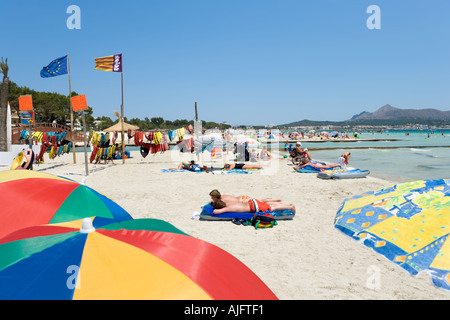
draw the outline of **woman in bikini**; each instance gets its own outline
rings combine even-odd
[[[225,164],[223,168],[223,170],[241,169],[262,169],[262,166],[258,165],[244,164],[240,163],[234,164],[234,163],[232,164]]]
[[[338,163],[340,164],[341,168],[345,170],[346,169],[348,164],[349,164],[349,160],[351,156],[351,153],[349,152],[344,152],[338,159]]]
[[[302,164],[298,164],[300,165],[293,167],[297,170],[303,168],[308,165],[318,169],[328,169],[338,167],[342,166],[339,164],[335,164],[325,165],[318,163],[314,163],[310,162],[306,159],[302,159]]]

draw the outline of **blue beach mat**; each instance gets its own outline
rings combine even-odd
[[[184,169],[177,170],[173,169],[161,169],[162,172],[167,172],[165,173],[170,172],[193,172],[200,173],[205,171],[202,170],[196,171]]]
[[[213,214],[214,207],[209,203],[202,207],[202,210],[200,214],[200,219],[203,220],[215,221],[239,219],[250,219],[253,215],[253,213],[244,213],[230,212],[219,214]],[[292,220],[296,214],[290,210],[283,210],[281,211],[267,211],[264,213],[269,213],[273,215],[276,220]]]
[[[317,173],[321,171],[321,169],[313,167],[312,165],[306,165],[306,166],[296,171],[300,173]],[[310,162],[318,164],[326,165],[326,163],[324,162],[311,160]]]
[[[297,172],[302,173],[316,173],[320,172],[320,169],[318,168],[316,168],[310,165],[306,165],[306,166],[298,170],[297,171]]]
[[[252,173],[251,170],[239,169],[234,169],[230,170],[225,170],[213,171],[213,174],[217,175],[226,174],[250,174]]]

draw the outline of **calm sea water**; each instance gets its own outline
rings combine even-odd
[[[424,179],[433,179],[450,178],[450,130],[438,130],[432,134],[427,131],[389,131],[381,133],[362,133],[358,136],[362,139],[401,139],[401,141],[367,141],[347,142],[333,143],[335,142],[313,143],[304,142],[302,146],[313,149],[318,148],[327,147],[338,148],[334,150],[311,151],[313,159],[322,160],[328,162],[337,163],[337,159],[339,155],[346,151],[351,152],[350,166],[357,168],[370,170],[372,175],[397,181],[408,181]],[[365,149],[358,149],[363,146]],[[409,132],[409,136],[405,133]],[[384,149],[377,149],[381,147]]]
[[[435,179],[450,178],[450,130],[437,130],[432,134],[428,131],[401,131],[369,132],[357,134],[362,139],[382,139],[377,141],[368,141],[358,140],[354,142],[302,142],[303,147],[309,148],[313,159],[325,161],[331,163],[336,163],[339,156],[346,151],[351,152],[350,167],[371,170],[371,175],[399,182],[427,179]],[[284,148],[284,143],[271,143],[268,148]],[[332,150],[314,150],[314,148],[335,148]],[[127,150],[139,150],[139,147],[127,147]],[[399,141],[389,141],[383,139],[399,139]],[[82,151],[82,148],[77,148],[77,151]],[[171,149],[176,147],[171,145]]]

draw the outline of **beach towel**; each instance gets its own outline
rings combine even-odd
[[[200,173],[204,171],[202,170],[195,170],[197,171],[192,170],[182,169],[178,170],[172,169],[161,169],[162,172],[193,172]]]
[[[309,164],[304,167],[298,170],[297,171],[297,172],[302,173],[316,173],[321,171],[321,169],[320,168],[316,168]],[[309,161],[312,163],[326,165],[326,163],[324,162],[312,160],[313,161]]]
[[[228,174],[252,174],[251,170],[241,169],[233,169],[231,170],[225,170],[213,171],[213,174],[217,175]]]
[[[306,165],[306,166],[298,170],[297,171],[297,172],[302,173],[315,173],[320,172],[320,169],[318,168],[316,168],[310,165]]]

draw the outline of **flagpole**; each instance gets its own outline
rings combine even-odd
[[[69,102],[70,108],[71,128],[71,137],[72,141],[73,159],[75,165],[76,163],[75,144],[74,136],[73,117],[73,111],[71,97],[71,86],[70,69],[69,54],[67,54],[67,65],[68,69],[69,89]]]
[[[122,61],[121,70],[121,92],[122,96],[121,113],[121,119],[122,147],[122,152],[123,164],[125,164],[125,144],[124,125],[124,106],[123,87],[123,56],[121,52]]]
[[[86,130],[85,114],[85,110],[82,110],[82,117],[83,127],[84,145],[85,165],[85,168],[86,176],[89,176],[88,162],[87,149],[87,142],[86,135],[87,137]]]

